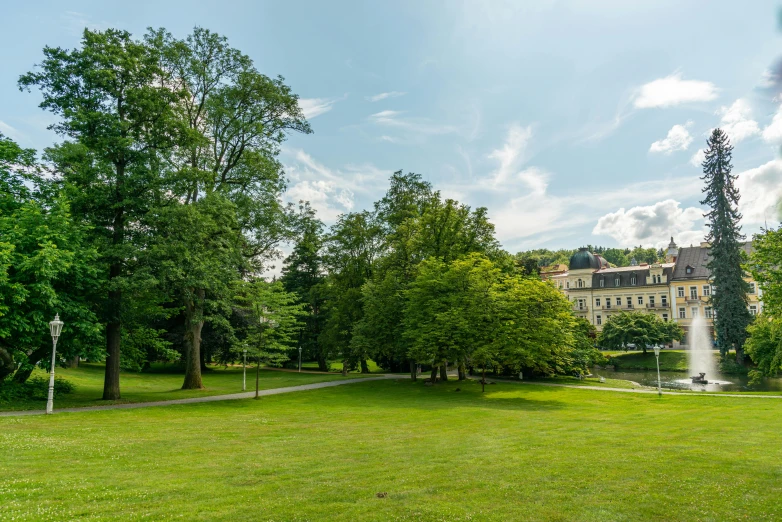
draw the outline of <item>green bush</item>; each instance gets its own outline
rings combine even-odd
[[[22,384],[7,381],[0,383],[0,404],[29,400],[47,400],[49,380],[44,377],[32,377]],[[72,392],[76,387],[71,382],[59,377],[55,377],[54,390],[54,394],[55,398]]]
[[[725,359],[720,362],[719,368],[720,372],[725,374],[742,375],[746,374],[750,371],[746,366],[736,363],[735,360],[729,359]]]

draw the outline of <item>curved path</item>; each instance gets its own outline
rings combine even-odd
[[[648,387],[639,389],[633,388],[622,388],[606,387],[587,385],[573,385],[554,383],[515,381],[506,381],[500,382],[516,382],[521,384],[578,389],[619,392],[635,393],[654,394],[658,393],[657,389]],[[662,391],[662,395],[687,396],[733,397],[743,398],[782,399],[782,395],[760,395],[728,393],[688,392],[666,391]],[[498,383],[501,380],[497,379]]]
[[[210,402],[241,399],[255,398],[255,391],[232,394],[178,399],[161,401],[132,403],[57,409],[55,404],[54,413],[95,411],[122,409],[130,409],[161,406]],[[387,379],[404,378],[399,375],[382,375],[375,377],[355,378],[294,386],[268,389],[259,391],[258,396],[266,396],[292,392],[318,389],[343,385],[360,382],[383,380]],[[45,415],[45,410],[23,410],[21,411],[12,411],[0,412],[0,417],[5,417],[35,415]]]

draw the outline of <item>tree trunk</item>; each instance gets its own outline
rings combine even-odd
[[[12,381],[19,384],[23,384],[29,378],[38,362],[51,353],[51,347],[46,348],[38,348],[28,355],[29,368],[25,369],[18,369],[13,376]]]
[[[737,344],[736,349],[736,363],[740,365],[744,365],[744,351],[743,346],[738,346]]]
[[[343,362],[342,374],[343,376],[347,376],[348,372],[348,362],[349,361],[345,360]]]
[[[465,365],[463,362],[458,364],[458,380],[461,381],[466,379],[466,372]]]
[[[186,372],[182,389],[202,389],[201,356],[200,344],[201,342],[201,333],[203,326],[203,307],[204,289],[199,289],[194,291],[194,298],[185,298],[185,327],[184,342],[186,354]]]
[[[409,363],[410,367],[410,370],[411,380],[415,382],[417,379],[417,367],[416,363],[412,360],[411,359]]]
[[[438,380],[437,379],[438,366],[433,364],[430,377],[431,382],[434,383]]]
[[[102,400],[118,400],[121,398],[120,391],[120,368],[121,334],[122,328],[120,319],[121,295],[121,291],[117,289],[109,291],[108,310],[109,319],[106,326],[107,357],[105,363],[105,368],[104,387]],[[110,267],[110,280],[119,275],[120,267],[118,263]]]
[[[364,359],[362,359],[361,362],[361,373],[365,373],[366,374],[370,373],[367,363],[368,362]]]
[[[69,361],[69,368],[78,368],[79,366],[80,360],[80,356],[77,355]]]
[[[485,392],[485,382],[486,384],[485,374],[486,372],[485,365],[482,370],[482,381],[481,379],[482,387],[482,393]]]
[[[327,362],[324,356],[320,353],[317,356],[317,360],[319,371],[323,372],[327,372],[329,371],[329,367]]]
[[[440,380],[444,382],[448,380],[447,372],[447,368],[446,364],[442,364],[440,367]]]

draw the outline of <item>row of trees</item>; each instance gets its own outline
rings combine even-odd
[[[608,248],[599,246],[587,245],[588,250],[593,253],[601,255],[610,265],[621,267],[631,265],[634,259],[637,264],[645,263],[651,264],[665,261],[665,253],[664,249],[646,248],[639,246],[632,248]],[[538,269],[557,264],[567,264],[577,249],[567,249],[551,250],[543,248],[519,252],[515,255],[519,262],[528,267]]]

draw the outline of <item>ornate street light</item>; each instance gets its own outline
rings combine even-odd
[[[299,358],[298,371],[301,372],[302,366],[302,358],[301,360],[302,354],[302,347],[303,346],[299,345],[298,350],[299,354]]]
[[[46,414],[53,414],[54,382],[55,373],[56,351],[56,347],[58,339],[61,333],[64,322],[61,321],[57,313],[54,320],[49,323],[50,331],[53,341],[53,347],[50,371],[50,379],[48,393],[48,397],[46,409]]]
[[[653,347],[656,358],[657,365],[658,381],[658,395],[661,396],[661,383],[660,374],[659,357],[661,349],[661,346],[657,345]]]
[[[246,391],[246,360],[247,350],[246,345],[243,350],[243,384],[242,391]]]

